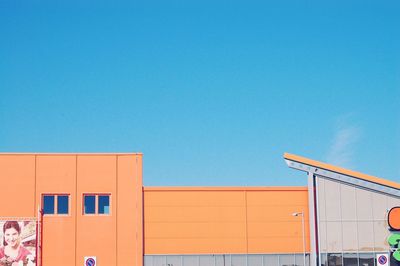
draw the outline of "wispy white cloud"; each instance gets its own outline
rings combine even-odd
[[[335,133],[328,152],[326,158],[328,163],[343,167],[350,168],[355,168],[354,163],[354,156],[356,152],[356,145],[361,135],[361,128],[351,121],[352,115],[344,115],[346,116],[341,116],[337,119]]]

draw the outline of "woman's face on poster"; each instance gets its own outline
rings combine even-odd
[[[18,231],[14,228],[8,228],[10,229],[6,229],[4,233],[4,239],[8,246],[15,247],[19,245],[19,235]]]

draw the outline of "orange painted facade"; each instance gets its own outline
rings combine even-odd
[[[304,212],[305,222],[305,228],[306,250],[309,251],[308,194],[306,187],[259,187],[255,188],[243,187],[221,188],[168,188],[146,187],[144,191],[144,239],[146,255],[157,254],[258,254],[303,253],[302,230],[302,224],[301,217],[293,217],[294,212]]]
[[[68,214],[62,215],[43,215],[43,265],[83,265],[84,256],[96,256],[99,265],[143,265],[142,172],[142,154],[0,154],[0,177],[4,183],[3,190],[0,194],[0,216],[7,217],[37,217],[38,209],[41,205],[43,194],[52,195],[69,195],[69,207]],[[83,195],[92,193],[110,195],[110,214],[83,215]]]
[[[97,265],[142,266],[144,255],[171,254],[262,254],[303,253],[302,218],[291,215],[295,212],[304,212],[305,226],[306,251],[309,251],[308,194],[306,187],[180,187],[173,188],[159,187],[142,187],[142,154],[0,154],[0,176],[5,188],[0,195],[0,217],[38,217],[38,210],[43,208],[43,195],[68,195],[69,203],[68,214],[44,214],[43,219],[43,265],[83,265],[85,256],[97,256]],[[84,214],[84,195],[109,195],[110,205],[109,214]],[[53,210],[57,210],[56,202]]]

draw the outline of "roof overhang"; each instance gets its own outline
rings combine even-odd
[[[287,165],[291,168],[309,173],[318,176],[350,184],[368,189],[395,196],[400,197],[400,185],[399,183],[368,175],[350,170],[338,167],[328,164],[316,161],[293,154],[285,153],[284,158]]]

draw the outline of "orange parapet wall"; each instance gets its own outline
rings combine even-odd
[[[0,154],[0,179],[4,182],[3,190],[0,194],[0,217],[36,217],[38,208],[42,203],[42,195],[68,195],[69,205],[68,214],[45,215],[43,222],[43,265],[84,265],[84,256],[96,256],[99,265],[126,265],[139,266],[143,265],[142,170],[142,154],[130,154]],[[89,215],[83,213],[83,194],[110,195],[109,213]]]
[[[306,250],[309,251],[308,195],[307,187],[260,187],[254,188],[244,187],[218,188],[214,187],[196,188],[177,188],[145,187],[144,192],[144,230],[145,255],[160,254],[245,254],[286,253],[303,253],[302,218],[291,215],[296,212],[304,212],[305,222],[305,228]]]

